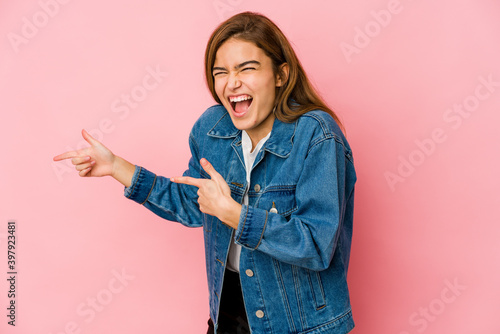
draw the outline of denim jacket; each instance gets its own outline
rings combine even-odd
[[[306,113],[293,123],[285,123],[275,119],[270,137],[256,157],[251,173],[251,184],[247,184],[242,148],[241,130],[236,129],[223,105],[217,105],[208,109],[195,123],[188,139],[192,155],[184,175],[199,178],[211,178],[200,165],[200,158],[205,157],[225,179],[231,190],[231,197],[241,204],[246,191],[249,197],[249,205],[243,205],[237,230],[223,224],[218,218],[200,212],[197,200],[197,188],[190,185],[172,183],[169,178],[158,176],[142,167],[136,166],[131,186],[124,189],[124,195],[164,218],[191,227],[203,227],[210,308],[210,315],[217,331],[218,312],[229,246],[233,232],[235,243],[242,245],[240,259],[240,278],[249,325],[252,333],[337,334],[347,333],[354,327],[346,278],[352,238],[355,173],[352,152],[347,141],[335,121],[327,113],[317,110]]]

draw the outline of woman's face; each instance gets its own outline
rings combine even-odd
[[[274,74],[271,60],[263,51],[251,42],[230,38],[220,46],[216,55],[213,71],[215,90],[219,98],[229,113],[235,127],[241,130],[246,130],[252,140],[255,144],[270,132],[275,118],[272,111],[274,107],[276,87],[281,86],[281,79]]]

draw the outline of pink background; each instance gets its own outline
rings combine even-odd
[[[53,156],[84,145],[80,130],[85,127],[116,154],[166,177],[181,174],[189,159],[188,133],[196,118],[213,103],[203,80],[203,53],[208,37],[217,24],[234,13],[248,10],[261,12],[274,20],[291,40],[309,76],[346,125],[358,175],[355,211],[355,226],[349,280],[356,334],[500,333],[498,314],[500,307],[499,143],[500,79],[500,4],[493,0],[447,0],[437,1],[385,0],[333,2],[317,0],[305,1],[220,0],[212,1],[96,1],[14,0],[0,2],[0,138],[1,142],[0,279],[0,333],[205,333],[209,314],[202,231],[166,221],[124,197],[122,185],[110,178],[80,178],[68,164],[51,162]],[[6,236],[8,220],[17,221],[17,327],[7,326]],[[135,104],[128,108],[121,100],[123,94],[132,94]],[[148,70],[164,72],[155,81],[148,78]],[[122,282],[114,277],[123,271],[126,277]]]

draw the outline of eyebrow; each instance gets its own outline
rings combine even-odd
[[[255,64],[259,66],[261,65],[260,62],[259,62],[255,60],[248,60],[250,61],[246,61],[240,64],[235,66],[234,69],[237,70],[247,65],[251,64]],[[213,67],[213,71],[218,70],[226,70],[226,68],[222,67]]]

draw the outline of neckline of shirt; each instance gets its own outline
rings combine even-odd
[[[270,136],[271,135],[271,131],[263,138],[258,142],[254,150],[252,151],[251,152],[252,147],[252,143],[251,139],[248,134],[245,130],[242,130],[242,146],[243,150],[248,152],[248,154],[252,155],[256,155],[260,149]]]

